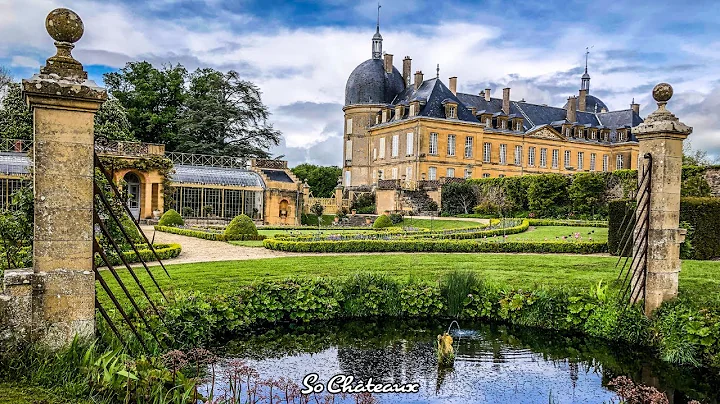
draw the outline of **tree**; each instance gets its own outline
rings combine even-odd
[[[714,163],[713,159],[710,158],[705,150],[694,149],[690,141],[686,140],[683,144],[683,151],[682,166],[708,166]],[[716,158],[715,162],[719,161]]]
[[[6,85],[7,91],[5,95],[0,102],[0,137],[14,139],[22,139],[31,140],[33,137],[33,119],[30,110],[22,97],[20,84],[16,83],[10,83]]]
[[[104,102],[97,112],[94,119],[95,136],[102,136],[112,140],[131,141],[137,140],[132,134],[130,128],[130,123],[125,110],[118,100],[111,98]]]
[[[569,178],[560,174],[546,174],[542,175],[535,175],[530,177],[527,194],[528,196],[528,206],[531,212],[540,217],[555,217],[560,216],[567,207],[568,195]]]
[[[315,215],[316,215],[318,224],[318,230],[320,230],[321,223],[322,221],[322,217],[324,210],[324,208],[320,202],[315,202],[310,208],[310,212]]]
[[[342,169],[336,166],[319,166],[305,163],[297,166],[291,169],[294,175],[298,177],[302,181],[307,181],[311,191],[315,197],[332,197],[334,190],[337,185],[337,179],[342,175]]]
[[[160,71],[147,62],[129,62],[121,71],[104,74],[104,81],[109,93],[125,108],[130,125],[131,131],[135,138],[144,142],[167,144],[169,150],[174,150],[174,141],[178,131],[177,127],[186,92],[184,87],[187,76],[187,70],[181,65],[166,65]]]
[[[180,130],[175,143],[178,150],[191,153],[228,155],[249,158],[270,158],[269,147],[279,145],[281,134],[268,122],[269,114],[267,107],[262,103],[259,88],[252,83],[241,79],[238,73],[234,71],[224,73],[208,68],[196,70],[191,76],[185,104],[179,126]]]
[[[461,182],[451,182],[444,185],[441,191],[442,210],[444,214],[453,215],[471,213],[473,207],[476,205],[477,201],[478,190],[476,185],[468,181]]]
[[[583,214],[604,214],[605,206],[604,202],[605,198],[606,184],[605,176],[601,173],[578,173],[573,176],[572,183],[568,190],[569,198],[576,213]]]
[[[2,66],[0,66],[0,94],[2,94],[6,87],[7,86],[12,82],[12,77],[9,71],[6,67]]]
[[[33,233],[34,203],[32,186],[25,186],[16,191],[12,197],[11,204],[7,209],[0,212],[0,246],[4,256],[0,260],[0,269],[17,268],[23,267],[31,265],[32,259],[31,247],[32,248]]]

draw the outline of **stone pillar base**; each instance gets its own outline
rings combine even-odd
[[[648,272],[647,276],[646,285],[645,310],[646,315],[650,315],[655,310],[665,301],[670,300],[678,296],[678,289],[679,269],[678,271],[666,272]]]
[[[32,327],[32,282],[34,275],[32,269],[17,269],[15,270],[5,270],[3,282],[4,287],[2,293],[0,293],[0,343],[16,341],[29,341]]]

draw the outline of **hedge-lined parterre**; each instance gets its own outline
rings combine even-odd
[[[164,260],[178,257],[182,251],[181,244],[154,244],[155,251],[161,260]],[[136,248],[143,261],[148,262],[156,261],[155,255],[147,245],[137,245]],[[140,260],[135,252],[131,250],[123,252],[125,259],[128,263],[133,263],[140,262]],[[123,262],[118,255],[108,254],[110,264],[114,266],[123,264]],[[96,256],[95,261],[98,266],[104,266],[103,260],[98,256]]]
[[[181,235],[209,240],[220,241],[229,241],[225,234],[184,228],[163,226],[156,225],[154,230],[158,231]],[[257,240],[264,240],[267,236],[259,235],[238,235],[234,240],[242,241]]]

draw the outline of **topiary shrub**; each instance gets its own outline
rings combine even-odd
[[[173,209],[170,209],[163,214],[158,223],[158,225],[171,227],[176,226],[180,226],[184,225],[184,221],[178,212]]]
[[[384,228],[391,227],[393,224],[392,220],[386,215],[382,215],[377,218],[373,224],[373,228],[379,229],[380,228]]]
[[[230,241],[233,240],[242,240],[246,236],[257,236],[258,234],[257,228],[252,220],[249,216],[242,214],[232,219],[232,220],[226,228],[224,233],[226,240]]]

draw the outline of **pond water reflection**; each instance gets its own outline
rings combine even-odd
[[[636,382],[654,386],[667,393],[671,403],[684,403],[695,398],[705,403],[718,403],[718,385],[707,373],[672,367],[660,362],[647,353],[580,337],[561,336],[540,330],[499,325],[461,323],[461,330],[452,331],[457,356],[454,368],[447,370],[438,369],[435,348],[437,335],[447,329],[447,322],[431,321],[403,321],[394,319],[317,324],[306,326],[284,326],[227,344],[223,349],[225,358],[241,359],[257,371],[262,378],[286,378],[300,384],[307,373],[317,373],[322,384],[339,373],[353,375],[357,379],[391,383],[420,383],[420,392],[415,394],[376,394],[380,403],[599,403],[617,401],[617,396],[605,386],[614,376],[627,375]],[[221,381],[215,384],[216,392],[228,387]]]

